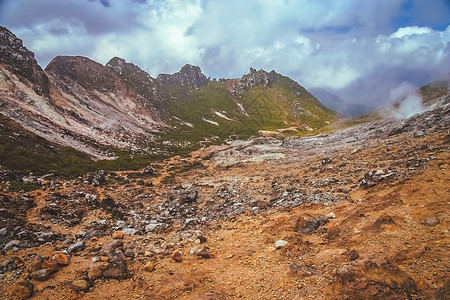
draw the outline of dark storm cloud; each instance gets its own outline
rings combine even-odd
[[[111,1],[101,0],[67,0],[63,1],[47,0],[32,1],[22,0],[5,0],[1,5],[0,19],[1,23],[11,28],[17,28],[24,27],[32,29],[37,26],[55,21],[66,22],[77,22],[83,26],[88,34],[100,35],[105,33],[127,31],[138,25],[137,20],[139,13],[138,9],[134,9],[133,5],[124,5],[126,1],[123,1],[121,5],[112,5]]]

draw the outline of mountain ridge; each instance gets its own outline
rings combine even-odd
[[[257,136],[262,131],[275,131],[284,128],[297,128],[293,134],[300,134],[304,131],[318,130],[338,116],[325,107],[296,82],[273,71],[268,72],[251,68],[249,73],[237,79],[215,81],[206,77],[199,67],[187,64],[174,74],[161,74],[154,78],[134,64],[116,56],[104,65],[82,56],[57,56],[43,70],[37,63],[33,55],[13,33],[4,27],[0,27],[2,42],[0,73],[2,80],[0,94],[4,102],[1,113],[17,122],[29,130],[51,141],[80,150],[96,158],[114,158],[114,149],[145,153],[168,153],[197,149],[205,139],[220,144],[232,135],[242,138]]]

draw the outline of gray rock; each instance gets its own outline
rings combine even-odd
[[[150,166],[148,166],[143,170],[143,174],[148,175],[153,175],[154,173],[154,169]]]
[[[31,277],[36,280],[40,281],[44,281],[48,280],[51,274],[51,270],[47,269],[41,269],[36,271],[35,271],[31,273]]]
[[[163,225],[162,223],[151,223],[147,225],[146,224],[145,231],[146,232],[148,233],[153,232]]]
[[[101,253],[105,255],[110,255],[108,254],[117,248],[124,246],[123,245],[123,240],[121,239],[113,239],[104,244],[101,250]]]
[[[280,249],[286,246],[287,244],[288,246],[288,242],[284,240],[279,240],[275,242],[275,247],[276,249]]]
[[[322,215],[314,218],[306,215],[298,218],[294,229],[297,232],[305,234],[311,234],[315,231],[321,226],[325,225],[329,220],[330,216],[326,215]]]
[[[212,257],[210,255],[207,248],[205,247],[203,248],[201,248],[196,251],[195,254],[198,258],[208,259]]]
[[[114,209],[117,205],[115,201],[110,197],[105,197],[101,202],[101,207],[106,210],[110,210]]]
[[[84,242],[81,241],[76,243],[68,247],[67,252],[69,253],[73,253],[78,252],[84,249]]]
[[[52,232],[36,232],[35,234],[38,238],[43,240],[44,241],[51,241],[56,239],[56,235]]]
[[[358,148],[353,149],[350,153],[352,155],[357,153],[360,149]]]
[[[121,249],[116,249],[108,253],[108,258],[110,262],[120,262],[124,260],[124,254]]]
[[[422,221],[424,222],[421,222],[425,225],[434,226],[440,223],[440,220],[438,218],[434,217],[429,217]]]
[[[125,279],[130,277],[130,274],[125,263],[126,262],[120,262],[118,263],[111,263],[106,266],[105,269],[102,270],[102,274],[104,278],[117,279]]]
[[[130,248],[129,248],[125,250],[124,254],[126,257],[133,258],[135,257],[135,255],[134,251]]]
[[[185,203],[192,203],[196,201],[198,197],[198,191],[194,190],[188,192],[186,192],[184,196],[180,199],[180,201],[182,204]]]
[[[10,250],[16,248],[18,248],[20,244],[20,241],[18,240],[13,240],[9,242],[4,246],[4,249],[5,251]]]
[[[18,268],[17,267],[14,261],[14,257],[13,259],[7,259],[0,261],[0,272],[9,272],[14,270]]]
[[[106,182],[106,174],[104,170],[102,170],[98,172],[94,175],[93,181],[92,179],[92,184],[95,186],[101,186],[105,184]]]
[[[2,236],[6,235],[7,231],[7,228],[1,228],[0,231],[0,236]]]
[[[423,131],[419,130],[417,131],[415,131],[413,135],[415,138],[420,138],[424,136],[425,135]]]
[[[75,234],[76,239],[77,238],[81,238],[81,239],[86,237],[87,233],[87,231],[83,230]]]
[[[116,223],[116,228],[118,229],[122,229],[126,228],[127,225],[125,221],[121,220],[118,220]]]
[[[122,230],[123,234],[126,235],[135,235],[139,233],[139,230],[132,228],[126,228]]]
[[[184,227],[192,226],[198,224],[198,220],[194,218],[190,218],[186,219],[184,223]]]

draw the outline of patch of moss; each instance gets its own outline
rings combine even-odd
[[[27,192],[32,191],[38,189],[39,189],[43,186],[40,183],[36,182],[26,182],[12,181],[10,186],[10,190],[13,192],[19,192],[23,191]]]

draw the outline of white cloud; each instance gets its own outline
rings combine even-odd
[[[130,34],[126,33],[118,34],[113,33],[101,38],[93,54],[94,58],[99,60],[105,62],[113,56],[120,56],[138,65],[155,76],[159,73],[164,72],[173,72],[178,71],[181,66],[187,63],[195,64],[199,64],[203,50],[198,45],[195,37],[188,35],[189,28],[202,12],[199,1],[191,1],[169,0],[161,3],[161,6],[143,5],[141,14],[138,17],[142,26],[136,29]]]
[[[0,6],[0,20],[14,25],[10,28],[25,41],[25,45],[35,52],[39,62],[44,65],[56,55],[84,55],[105,64],[112,56],[119,56],[138,65],[152,75],[176,72],[186,63],[199,65],[207,76],[218,77],[241,77],[251,67],[277,71],[292,78],[307,87],[322,87],[344,92],[349,97],[363,101],[366,95],[379,93],[389,102],[390,89],[404,81],[401,77],[409,77],[408,70],[420,70],[438,75],[449,71],[450,59],[450,26],[445,30],[439,30],[424,26],[407,26],[392,29],[391,24],[406,0],[389,0],[371,1],[349,0],[340,1],[330,0],[271,0],[255,1],[211,0],[156,0],[144,2],[111,0],[108,7],[103,7],[99,1],[61,0],[44,0],[31,2],[24,0],[5,0]],[[398,76],[394,85],[380,84],[382,77],[393,76]],[[364,94],[353,86],[359,83],[364,85],[359,88]],[[428,6],[420,6],[423,12]],[[424,19],[433,20],[429,15]]]
[[[429,34],[432,32],[432,29],[428,27],[409,26],[407,27],[399,28],[399,29],[388,37],[393,38],[400,38],[400,39],[406,36],[414,35]]]

